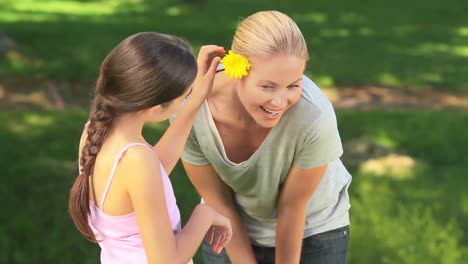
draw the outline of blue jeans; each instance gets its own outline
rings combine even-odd
[[[349,227],[345,226],[337,229],[314,235],[303,239],[302,246],[300,264],[345,264],[347,255],[350,236],[349,231]],[[205,264],[231,264],[228,256],[225,250],[224,250],[218,255],[212,252],[210,245],[205,242],[203,242],[201,247],[203,259]],[[258,264],[275,264],[275,247],[268,247],[252,246]]]

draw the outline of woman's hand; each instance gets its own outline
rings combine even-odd
[[[208,95],[212,88],[216,69],[222,56],[223,56],[225,52],[224,48],[219,46],[213,45],[207,45],[201,47],[197,60],[198,69],[196,78],[194,84],[192,93],[191,98],[201,102],[205,100],[206,96]]]

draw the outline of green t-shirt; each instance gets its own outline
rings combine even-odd
[[[351,177],[339,159],[343,152],[340,137],[338,132],[335,113],[329,100],[311,80],[304,75],[303,80],[303,92],[300,100],[285,112],[276,126],[272,128],[264,141],[254,154],[247,160],[238,164],[232,162],[227,158],[222,141],[216,127],[207,102],[201,107],[187,142],[182,158],[186,162],[196,165],[204,165],[211,164],[225,183],[233,190],[235,201],[248,233],[250,239],[253,244],[263,246],[275,247],[275,239],[277,215],[276,203],[283,183],[292,165],[302,168],[311,168],[329,164],[325,174],[309,202],[306,214],[304,237],[327,231],[348,225],[350,204],[347,190],[351,181]]]

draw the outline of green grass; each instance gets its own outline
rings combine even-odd
[[[191,42],[196,50],[203,44],[214,43],[229,47],[235,26],[241,18],[260,10],[276,9],[287,13],[297,21],[308,43],[311,57],[308,67],[309,74],[323,87],[339,86],[384,85],[395,87],[410,87],[422,89],[429,87],[451,91],[468,91],[468,29],[465,11],[468,7],[468,1],[450,0],[445,1],[429,0],[424,2],[399,0],[389,2],[383,0],[369,1],[351,0],[347,1],[309,0],[273,1],[261,0],[254,1],[222,0],[170,0],[152,1],[134,0],[82,1],[20,0],[14,1],[0,0],[0,27],[17,42],[20,50],[9,54],[0,67],[0,79],[69,80],[95,80],[100,63],[111,48],[128,35],[141,31],[160,31],[179,35]]]
[[[417,163],[404,178],[390,173],[380,176],[361,170],[358,166],[349,168],[354,177],[350,191],[352,207],[351,243],[349,263],[459,263],[468,258],[468,203],[468,195],[466,191],[468,170],[466,148],[468,141],[464,124],[468,124],[468,117],[465,113],[416,111],[400,112],[374,111],[370,112],[342,111],[337,113],[343,142],[347,142],[364,136],[386,144],[391,144],[395,149],[412,157]],[[57,112],[0,112],[3,127],[0,131],[0,164],[3,174],[0,194],[4,202],[0,230],[0,263],[98,263],[98,247],[84,240],[75,229],[67,213],[67,200],[68,192],[77,172],[76,158],[78,141],[87,114],[83,111]],[[184,222],[188,218],[192,209],[199,202],[197,194],[179,165],[171,176]],[[166,125],[153,125],[144,130],[149,142],[155,142]]]
[[[414,159],[416,163],[405,176],[389,173],[380,176],[357,168],[351,168],[354,178],[351,186],[352,222],[350,263],[460,263],[468,258],[468,221],[468,195],[466,189],[468,170],[468,157],[465,152],[468,142],[467,132],[468,114],[456,112],[432,112],[419,110],[387,112],[382,111],[366,112],[355,112],[351,111],[339,113],[339,124],[343,142],[364,136],[384,144],[390,142],[396,150]]]

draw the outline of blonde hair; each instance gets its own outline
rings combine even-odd
[[[295,55],[308,61],[309,57],[306,43],[302,33],[295,22],[289,16],[277,11],[260,11],[246,18],[238,25],[233,41],[231,50],[248,58],[270,56],[280,54],[286,54]]]

